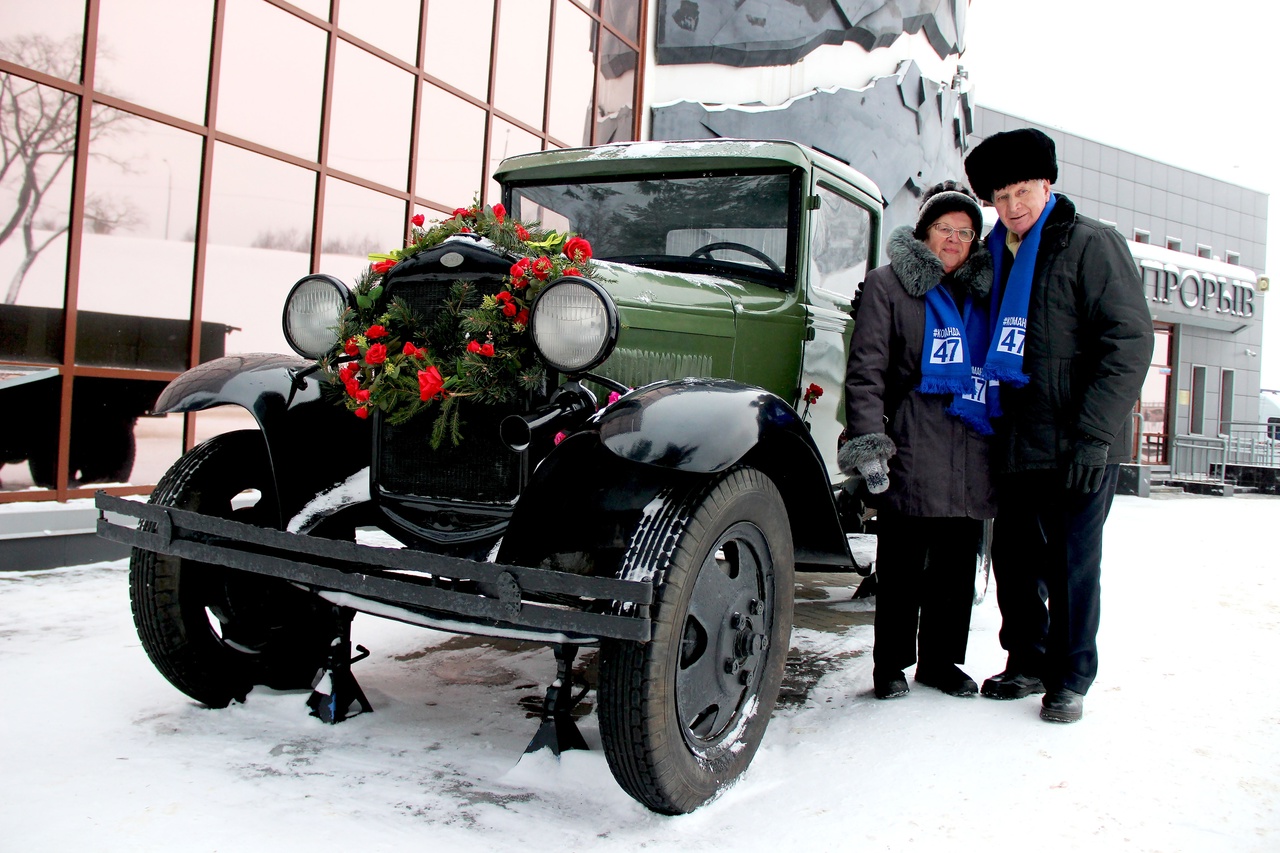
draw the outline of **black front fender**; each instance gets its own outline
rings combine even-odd
[[[225,405],[241,406],[254,417],[266,442],[273,478],[280,498],[282,518],[324,488],[347,477],[369,464],[371,432],[368,422],[360,420],[322,396],[322,384],[312,362],[298,357],[278,354],[245,354],[215,359],[188,370],[170,382],[158,398],[154,409],[156,413],[194,412]]]
[[[759,469],[777,485],[786,503],[796,549],[797,568],[827,570],[854,567],[822,458],[800,418],[784,400],[762,389],[727,380],[689,379],[656,383],[627,393],[566,439],[542,462],[518,504],[504,542],[502,560],[535,566],[562,554],[619,552],[645,505],[664,488],[686,480],[710,478],[740,463]],[[584,570],[608,572],[608,559]]]

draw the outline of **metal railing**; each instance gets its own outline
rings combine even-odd
[[[1224,422],[1223,427],[1226,441],[1225,462],[1229,464],[1280,468],[1280,442],[1276,435],[1276,425],[1263,423],[1239,422]]]
[[[1225,483],[1225,468],[1228,440],[1226,436],[1180,435],[1173,436],[1170,455],[1170,476],[1175,480],[1190,481],[1221,485]]]

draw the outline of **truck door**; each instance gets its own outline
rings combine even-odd
[[[837,178],[815,170],[809,205],[807,291],[808,328],[802,361],[801,397],[796,404],[797,411],[805,412],[804,391],[814,383],[822,389],[822,398],[809,406],[808,417],[811,433],[822,454],[833,483],[844,479],[836,463],[837,442],[844,425],[843,384],[852,324],[850,313],[853,298],[873,261],[879,219],[866,200],[861,200]]]

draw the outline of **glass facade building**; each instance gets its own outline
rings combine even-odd
[[[415,213],[431,218],[496,194],[490,174],[506,155],[638,138],[647,9],[642,0],[44,0],[0,0],[0,327],[0,401],[8,415],[0,429],[0,501],[86,497],[102,482],[118,493],[146,492],[184,449],[212,434],[248,424],[240,410],[156,417],[146,414],[164,384],[188,367],[226,354],[286,350],[278,311],[293,281],[312,271],[351,280],[367,264],[367,253],[399,246]]]

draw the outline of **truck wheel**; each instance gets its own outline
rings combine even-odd
[[[664,814],[688,813],[711,798],[745,771],[760,744],[778,695],[789,645],[793,605],[794,553],[785,504],[773,483],[756,469],[735,468],[698,491],[667,495],[660,509],[647,515],[633,534],[623,569],[624,578],[653,577],[656,587],[651,643],[608,641],[602,644],[598,693],[601,736],[609,767],[622,788],[648,808]]]
[[[144,649],[156,667],[180,691],[210,707],[224,707],[234,700],[242,701],[256,683],[279,689],[307,689],[324,660],[330,639],[336,635],[331,606],[318,597],[282,580],[255,575],[179,557],[134,549],[130,561],[130,597],[135,624]],[[265,446],[260,434],[251,430],[218,435],[187,453],[162,477],[149,502],[265,526],[276,526],[273,488]],[[262,495],[254,506],[233,510],[232,498],[255,488]]]

